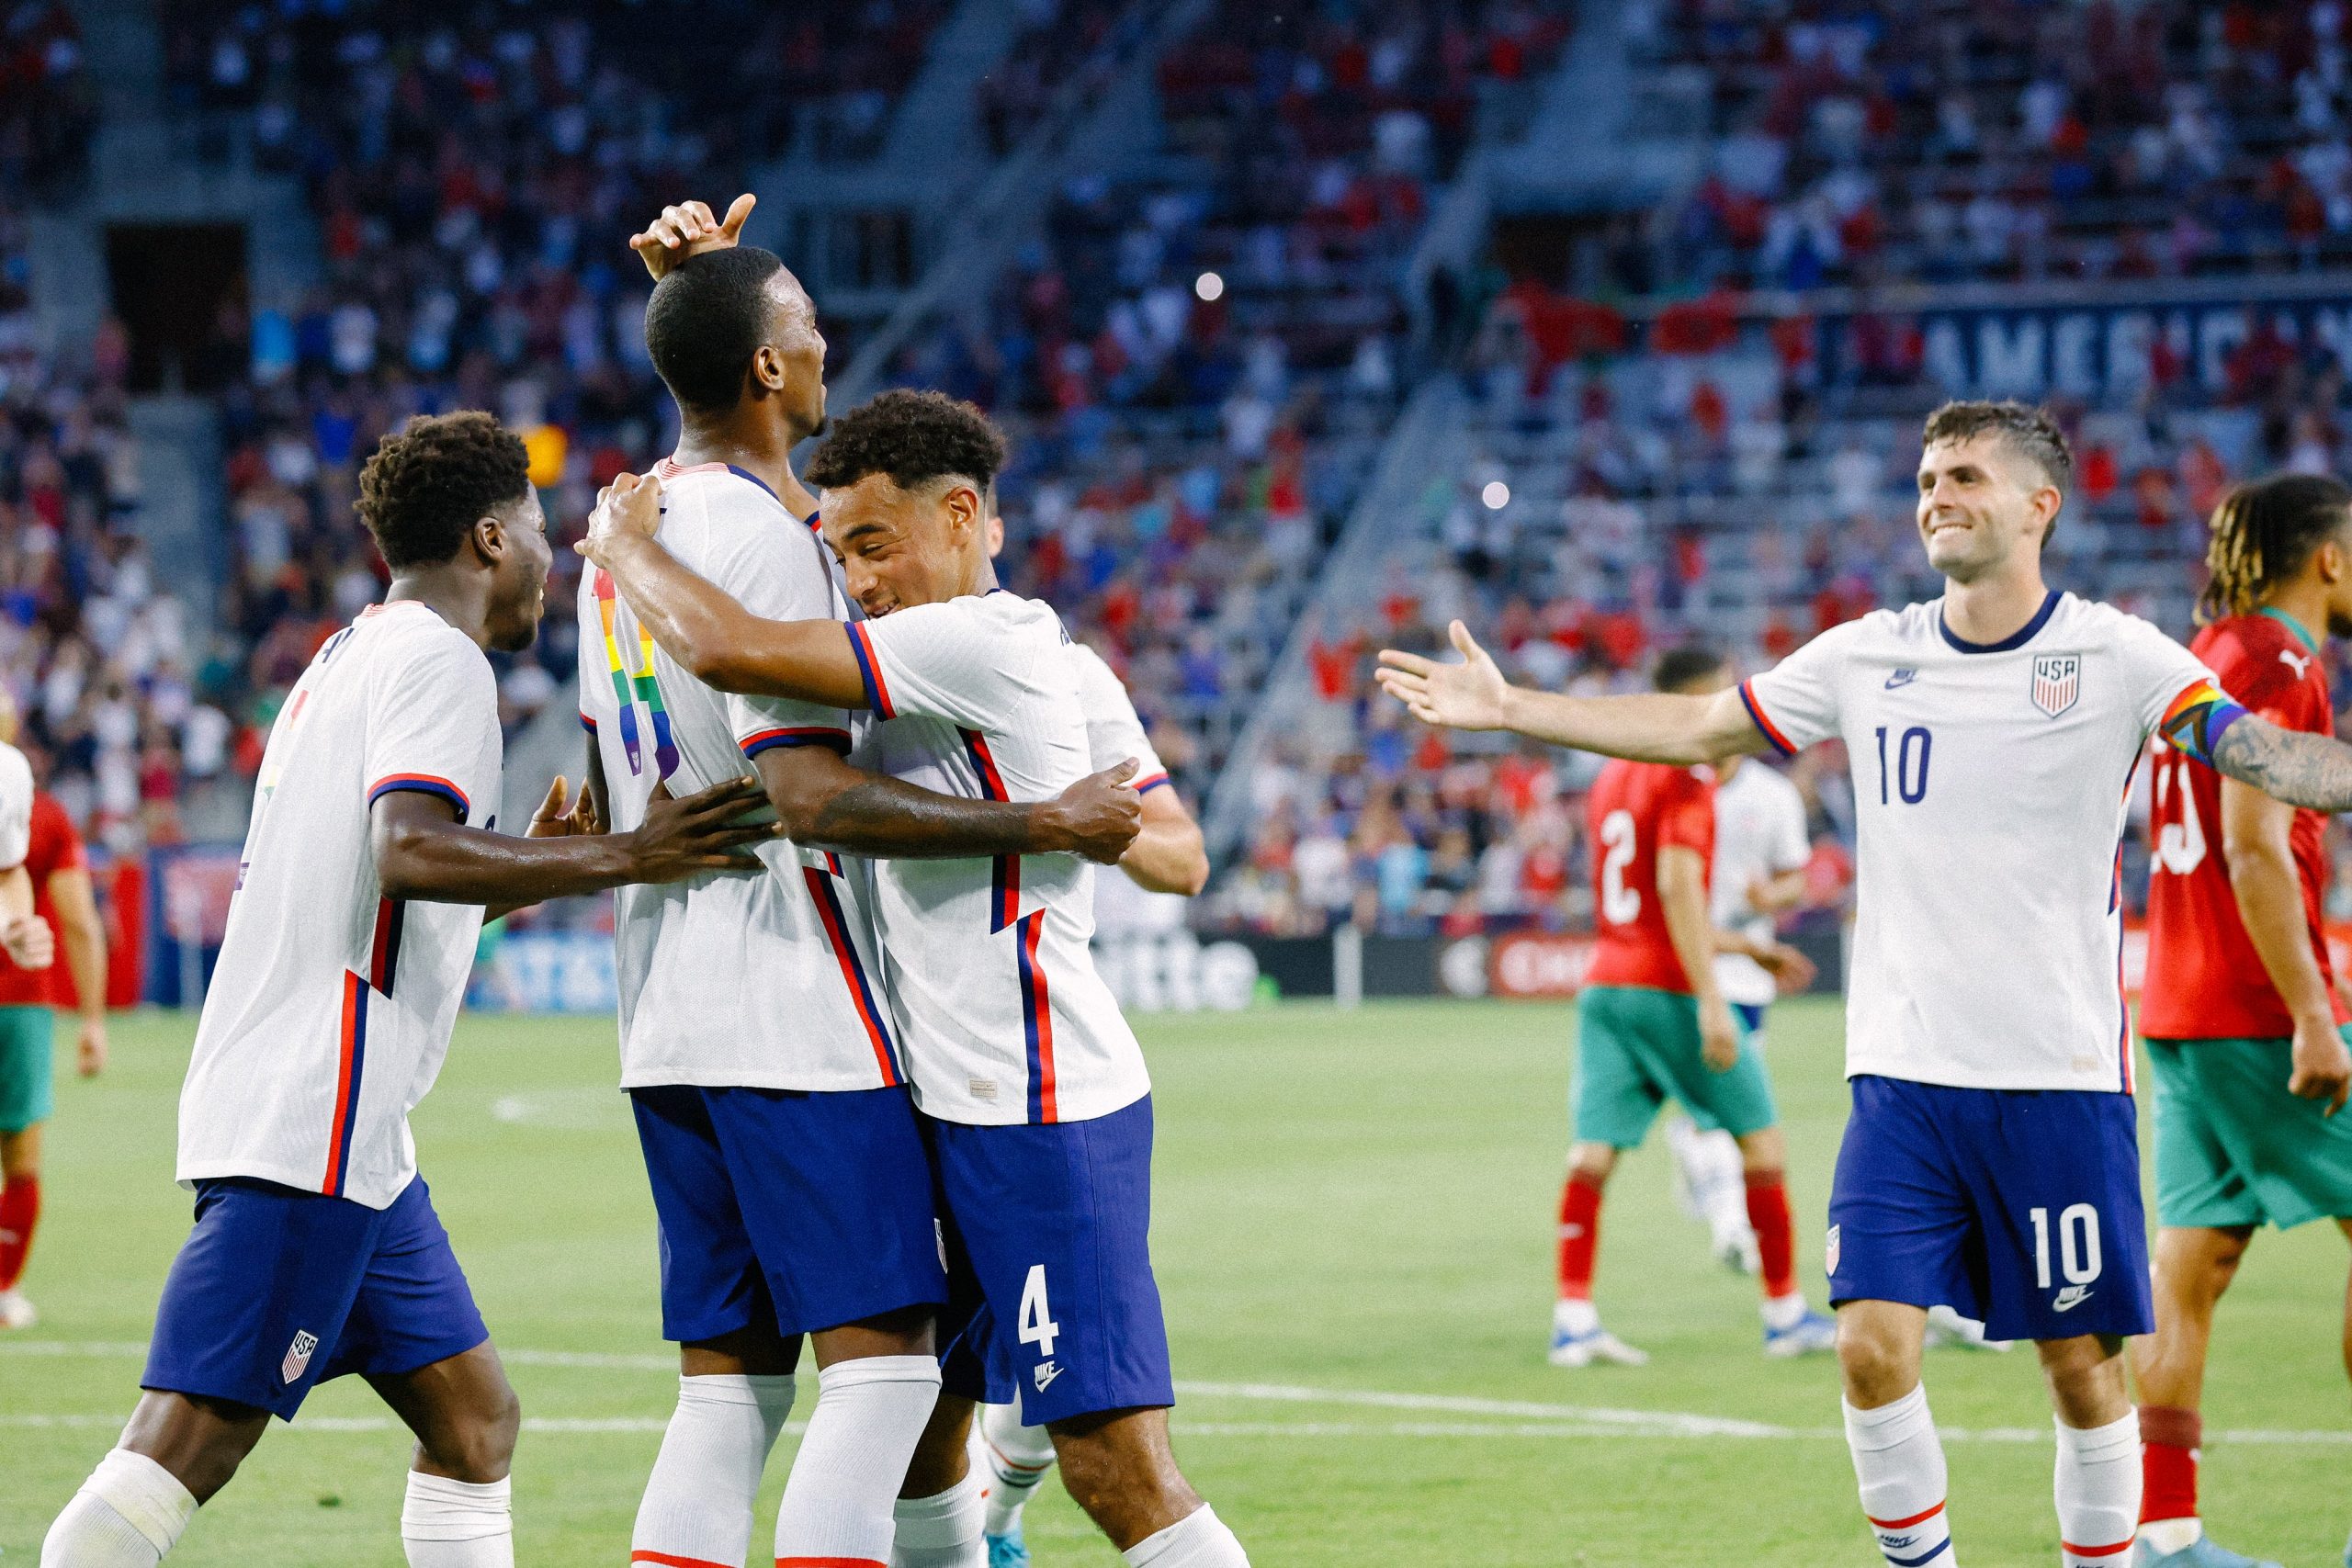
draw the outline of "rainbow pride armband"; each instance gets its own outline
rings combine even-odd
[[[2230,726],[2247,716],[2249,711],[2231,699],[2210,681],[2199,681],[2184,689],[2172,702],[2156,729],[2167,744],[2211,765],[2213,749]]]

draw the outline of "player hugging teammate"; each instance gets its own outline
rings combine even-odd
[[[1451,629],[1461,663],[1384,651],[1381,682],[1426,723],[1515,731],[1560,745],[1676,766],[1840,738],[1849,754],[1859,832],[1859,893],[1847,1034],[1853,1107],[1838,1163],[1826,1247],[1849,1443],[1864,1511],[1884,1557],[1898,1568],[1954,1562],[1943,1454],[1919,1377],[1928,1309],[1946,1303],[1985,1323],[1992,1337],[2035,1339],[2056,1418],[2060,1559],[2071,1568],[2109,1568],[2133,1546],[2143,1495],[2139,1420],[2125,1390],[2123,1340],[2154,1327],[2140,1188],[2116,859],[2132,778],[2149,739],[2278,800],[2329,812],[2352,807],[2352,749],[2244,708],[2199,660],[2138,618],[2046,588],[2040,560],[2071,481],[2072,453],[2047,414],[2015,404],[1959,402],[1936,411],[1923,430],[1916,522],[1929,564],[1947,580],[1941,598],[1836,626],[1734,693],[1579,698],[1513,688],[1458,621]]]

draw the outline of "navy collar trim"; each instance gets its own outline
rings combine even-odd
[[[2053,614],[2063,596],[2057,590],[2050,590],[2038,612],[2020,629],[1997,642],[1977,643],[1963,639],[1951,630],[1940,606],[1939,610],[1939,627],[1944,639],[1951,648],[1963,654],[1982,654],[2009,651],[2023,647],[2040,632]]]
[[[727,464],[729,472],[753,484],[781,504],[780,498],[768,484],[748,469],[733,464]]]

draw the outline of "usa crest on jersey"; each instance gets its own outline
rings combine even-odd
[[[2058,716],[2075,705],[2080,694],[2080,654],[2039,655],[2034,660],[2032,670],[2031,698],[2036,707],[2052,717]]]
[[[289,1385],[296,1382],[303,1374],[312,1355],[320,1342],[317,1336],[305,1329],[296,1333],[281,1362],[280,1371],[282,1381]]]

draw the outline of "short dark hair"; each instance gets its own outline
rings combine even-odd
[[[810,458],[803,477],[819,489],[844,489],[875,473],[886,473],[900,489],[912,490],[945,477],[970,479],[985,493],[1007,460],[1004,438],[978,407],[933,390],[893,389],[880,394],[836,422],[831,432]]]
[[[784,265],[774,253],[755,247],[738,246],[692,256],[673,266],[654,288],[646,308],[644,327],[649,355],[656,370],[682,407],[716,412],[732,409],[741,399],[751,362],[769,333],[767,285]]]
[[[2069,489],[2074,463],[2070,444],[2047,410],[2014,400],[1952,400],[1936,409],[1924,423],[1922,447],[1947,442],[1962,442],[1987,433],[1998,435],[2012,451],[2038,465],[2049,483],[2064,493]]]
[[[529,459],[523,441],[486,412],[469,411],[436,416],[413,415],[400,432],[385,434],[361,470],[355,507],[390,568],[447,562],[456,555],[476,522],[500,506],[522,499],[530,491]]]
[[[1723,670],[1727,661],[1727,655],[1721,649],[1703,643],[1691,643],[1668,649],[1657,658],[1653,669],[1653,685],[1659,692],[1679,691]]]

